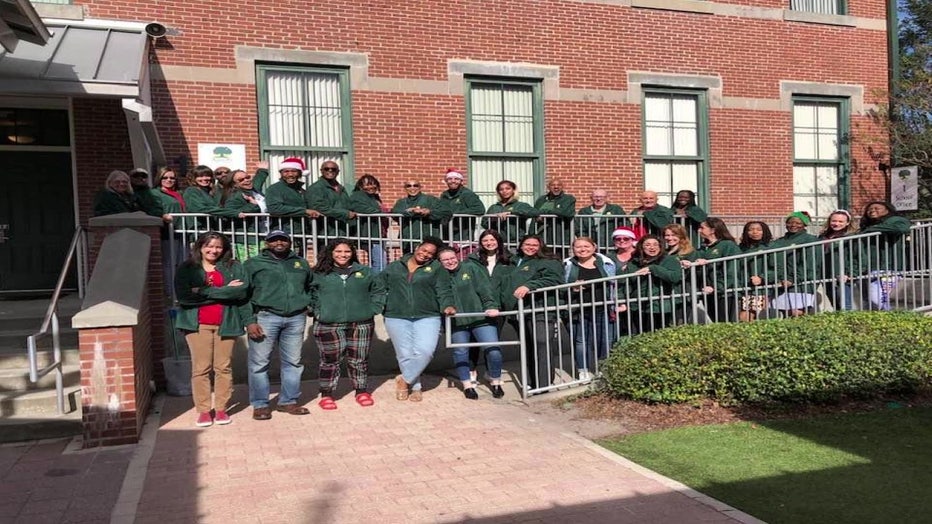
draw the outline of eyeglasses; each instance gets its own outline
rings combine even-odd
[[[419,183],[415,183],[413,184],[405,184],[404,187],[407,188],[417,188],[421,187]]]
[[[617,237],[612,240],[615,242],[631,242],[634,240],[633,239],[625,237]]]
[[[330,172],[339,173],[341,169],[337,168],[328,167],[324,167],[320,169],[323,172]]]
[[[175,177],[163,176],[161,180],[174,180],[177,178]]]
[[[147,175],[139,173],[140,174],[134,174],[133,173],[132,178],[147,178]]]

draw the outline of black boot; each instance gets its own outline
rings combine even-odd
[[[469,387],[471,388],[465,388],[464,391],[464,396],[468,399],[474,400],[478,400],[478,394],[475,388]]]
[[[503,397],[505,393],[500,385],[491,385],[490,388],[493,398],[494,398],[498,399]]]

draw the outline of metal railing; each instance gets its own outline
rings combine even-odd
[[[37,383],[42,376],[55,372],[56,402],[59,415],[64,414],[64,386],[58,312],[59,301],[61,293],[73,262],[76,266],[78,290],[81,299],[85,296],[88,274],[87,240],[86,231],[82,226],[78,226],[73,236],[47,310],[39,330],[33,334],[27,337],[27,345],[30,382]],[[52,341],[52,362],[40,369],[38,365],[38,342],[50,334]]]

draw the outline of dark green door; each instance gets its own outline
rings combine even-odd
[[[0,187],[5,188],[0,193],[0,292],[54,289],[65,256],[74,232],[74,204],[71,159],[71,152],[0,151]],[[75,287],[73,272],[67,287]]]

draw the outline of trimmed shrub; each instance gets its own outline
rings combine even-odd
[[[834,401],[849,397],[870,397],[885,393],[912,391],[932,383],[932,318],[909,312],[840,312],[805,316],[794,319],[768,320],[744,323],[681,326],[641,335],[619,343],[600,369],[609,390],[618,395],[635,400],[663,403],[677,403],[709,398],[727,404],[770,402]]]

